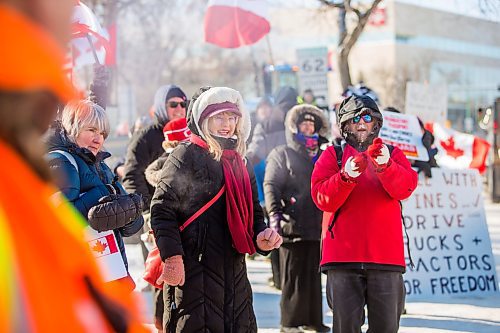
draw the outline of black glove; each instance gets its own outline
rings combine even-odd
[[[108,84],[110,73],[107,67],[103,65],[99,65],[95,64],[94,67],[94,77],[93,81],[90,86],[90,99],[95,103],[99,105],[105,109],[107,105]]]
[[[91,208],[88,213],[88,220],[91,227],[100,232],[108,230],[113,230],[122,227],[135,220],[140,216],[143,210],[143,203],[141,195],[135,194],[118,195],[120,194],[111,194],[103,197],[99,200],[98,204]]]

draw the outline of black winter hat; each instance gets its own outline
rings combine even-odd
[[[317,117],[317,116],[313,114],[308,112],[304,112],[299,115],[296,122],[297,128],[302,122],[306,121],[310,121],[314,123],[315,131],[315,133],[319,132],[322,126],[322,120]]]
[[[188,99],[187,98],[184,92],[178,87],[174,85],[172,85],[170,89],[169,89],[165,98],[165,101],[167,101],[171,98],[178,97],[183,99],[184,101]]]
[[[364,109],[370,109],[372,115],[380,120],[380,125],[382,125],[383,118],[381,113],[375,101],[371,98],[365,95],[352,95],[342,101],[336,116],[338,126],[341,131],[346,122],[355,117],[361,114],[367,110]]]

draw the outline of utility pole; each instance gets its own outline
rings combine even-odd
[[[492,134],[492,152],[493,156],[490,175],[491,176],[491,180],[492,198],[491,196],[492,201],[497,203],[500,202],[500,143],[500,131],[499,127],[500,121],[500,98],[496,98],[493,108],[493,119]]]

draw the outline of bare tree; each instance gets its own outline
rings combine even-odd
[[[374,0],[367,4],[360,4],[356,6],[351,5],[351,0],[336,1],[334,0],[318,0],[322,5],[328,8],[333,8],[338,10],[338,25],[339,37],[337,47],[337,61],[342,88],[345,89],[352,84],[348,58],[352,48],[358,40],[368,21],[369,16],[381,1],[382,0]],[[346,16],[350,13],[354,14],[357,20],[355,24],[351,25],[346,24]]]

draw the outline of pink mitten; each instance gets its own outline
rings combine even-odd
[[[185,281],[185,272],[184,267],[183,260],[181,255],[176,255],[166,259],[164,264],[162,273],[155,284],[160,285],[164,283],[171,286],[178,286],[176,285],[182,286]]]
[[[276,249],[280,247],[283,241],[282,237],[274,230],[270,228],[266,228],[257,235],[256,242],[259,249],[263,251],[270,251],[274,249]]]

